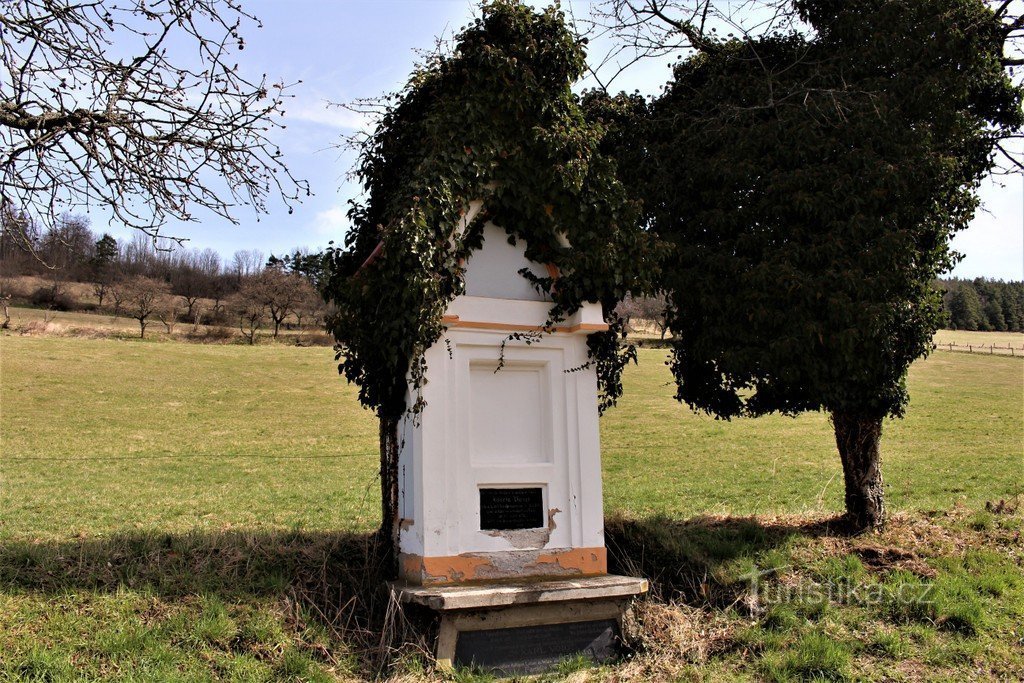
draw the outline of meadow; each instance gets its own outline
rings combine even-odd
[[[346,680],[370,677],[431,678],[429,663],[415,650],[367,651],[367,633],[375,630],[368,534],[378,522],[376,423],[335,371],[332,350],[272,344],[251,346],[4,334],[0,347],[0,680],[120,679],[125,680]],[[644,605],[636,655],[625,664],[571,675],[641,680],[700,677],[779,680],[873,678],[962,680],[1024,676],[1024,574],[1020,538],[1024,476],[1024,360],[1006,357],[937,352],[911,367],[908,415],[885,424],[883,465],[893,522],[885,533],[850,540],[829,530],[842,505],[842,476],[828,419],[820,414],[722,422],[675,403],[663,350],[642,350],[639,365],[627,371],[625,399],[601,421],[608,540],[619,569],[644,572],[655,581],[655,598]],[[795,567],[788,579],[854,580],[889,591],[926,582],[938,593],[926,606],[830,601],[751,605],[743,573],[764,566]]]

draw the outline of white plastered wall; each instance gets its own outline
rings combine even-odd
[[[543,326],[550,306],[517,271],[525,267],[542,276],[544,267],[524,259],[523,245],[509,246],[501,229],[486,225],[484,247],[472,256],[467,268],[467,295],[457,298],[447,311],[451,324],[445,337],[426,351],[427,383],[421,389],[426,405],[422,414],[404,420],[400,458],[400,549],[403,554],[436,557],[533,549],[591,548],[604,546],[596,375],[592,368],[578,369],[587,363],[586,333],[603,322],[599,306],[589,303],[570,320],[558,323],[565,331],[544,334],[529,342],[509,338],[515,328]],[[479,487],[541,486],[549,524],[538,530],[497,532],[480,530]],[[505,366],[497,369],[503,354]]]

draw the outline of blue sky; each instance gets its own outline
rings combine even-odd
[[[334,148],[343,134],[367,124],[353,113],[325,106],[328,101],[343,102],[399,89],[416,61],[415,48],[431,48],[436,36],[455,32],[473,16],[474,4],[465,0],[249,0],[244,7],[262,20],[263,28],[245,27],[246,50],[238,55],[242,71],[252,75],[267,74],[270,80],[304,81],[290,91],[295,97],[286,103],[286,129],[275,136],[294,175],[307,179],[314,194],[290,213],[281,202],[270,203],[271,214],[257,218],[251,210],[238,210],[239,225],[205,215],[201,223],[168,226],[164,232],[190,238],[190,246],[215,249],[228,259],[235,250],[255,248],[267,253],[281,253],[296,246],[323,247],[330,240],[341,241],[346,229],[346,203],[358,190],[344,178],[353,160]],[[984,276],[1024,280],[1024,178],[1012,176],[985,183],[981,191],[986,209],[977,216],[971,228],[954,239],[954,247],[966,257],[953,273],[962,277]],[[666,63],[649,62],[634,66],[614,83],[614,88],[655,94],[669,76]],[[563,7],[584,18],[589,13],[588,2],[563,0]],[[119,238],[129,236],[126,230],[113,230]]]

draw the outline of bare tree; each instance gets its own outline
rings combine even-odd
[[[262,296],[252,280],[246,280],[236,294],[229,300],[229,307],[238,317],[240,331],[250,345],[254,344],[256,335],[263,325],[266,314],[266,308]]]
[[[182,302],[182,297],[172,296],[168,296],[162,298],[157,304],[155,312],[157,317],[165,327],[167,334],[169,335],[173,334],[174,328],[183,309]]]
[[[65,214],[58,217],[56,221],[47,228],[39,240],[37,251],[49,266],[51,271],[60,271],[63,278],[84,276],[83,268],[91,259],[95,251],[94,237],[90,229],[90,221],[88,216]]]
[[[119,222],[156,236],[166,220],[197,221],[194,209],[200,208],[237,223],[231,212],[241,204],[265,213],[268,196],[278,195],[289,205],[309,190],[305,182],[292,177],[269,135],[279,124],[286,85],[243,76],[233,54],[244,47],[242,24],[259,23],[233,0],[126,0],[122,2],[29,0],[6,0],[0,20],[0,207],[52,219],[75,207],[105,207]]]
[[[667,307],[664,293],[656,297],[644,297],[640,298],[628,297],[622,301],[616,309],[618,314],[624,317],[635,330],[635,321],[643,321],[654,325],[663,341],[668,330],[667,321]]]
[[[113,311],[112,312],[115,317],[119,316],[124,309],[126,303],[125,298],[126,291],[121,282],[114,282],[108,292],[111,299],[114,303]]]
[[[248,250],[238,250],[233,254],[231,270],[240,281],[243,278],[257,274],[263,268],[264,262],[264,256],[261,251],[254,249]]]
[[[306,278],[301,278],[298,288],[298,296],[292,310],[297,326],[301,330],[304,324],[315,324],[322,320],[325,308],[325,303],[319,293]]]
[[[204,310],[204,306],[200,303],[194,307],[194,311],[191,318],[192,324],[192,330],[193,334],[198,333],[199,327],[202,321]]]
[[[222,274],[211,277],[208,284],[209,288],[209,296],[213,301],[210,313],[210,317],[216,319],[224,312],[224,306],[223,302],[225,298],[231,291],[233,280],[228,274]]]
[[[795,26],[796,17],[789,0],[742,0],[731,2],[708,0],[602,0],[592,5],[589,18],[582,18],[577,22],[588,38],[608,47],[602,53],[594,55],[588,68],[593,79],[602,90],[609,91],[614,80],[636,63],[648,59],[671,57],[695,51],[715,51],[720,39],[736,35],[761,35]]]
[[[208,290],[208,280],[205,274],[189,264],[179,264],[172,274],[172,291],[181,297],[187,308],[186,318],[193,319],[198,302]]]
[[[12,288],[10,282],[7,278],[0,278],[0,307],[2,307],[3,316],[3,320],[0,324],[0,329],[9,329],[10,325],[9,305],[13,297]]]
[[[144,338],[150,316],[157,312],[162,301],[170,295],[170,287],[164,282],[142,276],[135,276],[117,284],[114,289],[118,292],[121,303],[127,313],[140,323],[140,338]]]
[[[281,326],[307,294],[311,287],[306,279],[296,274],[289,274],[275,267],[265,269],[247,280],[243,287],[247,294],[261,301],[273,325],[273,336],[277,338]]]
[[[102,309],[104,300],[110,292],[112,285],[113,284],[105,279],[96,281],[92,285],[93,294],[98,298],[97,308]]]

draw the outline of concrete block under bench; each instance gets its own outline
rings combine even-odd
[[[505,676],[543,672],[567,657],[582,654],[598,662],[607,661],[617,653],[622,618],[632,599],[647,592],[649,583],[644,579],[610,575],[572,579],[517,581],[472,585],[421,586],[397,582],[391,584],[394,595],[401,603],[421,605],[439,613],[441,618],[436,654],[439,667],[450,668],[456,665],[473,666]]]

